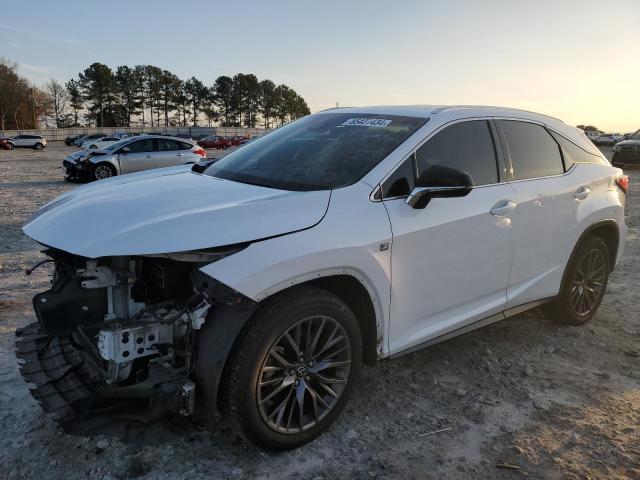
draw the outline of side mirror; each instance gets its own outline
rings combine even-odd
[[[433,165],[422,172],[416,181],[416,185],[406,201],[407,204],[413,208],[422,209],[426,207],[432,198],[457,197],[463,197],[470,193],[474,184],[472,177],[466,172],[456,169],[440,165]]]
[[[128,146],[124,146],[120,151],[120,153],[126,154],[132,151],[130,149]]]

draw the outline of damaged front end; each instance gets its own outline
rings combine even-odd
[[[210,404],[202,406],[215,408],[215,398],[207,398],[216,390],[224,361],[241,326],[255,308],[254,302],[201,272],[198,268],[243,249],[245,245],[235,247],[148,256],[121,256],[90,259],[54,249],[44,250],[55,264],[51,288],[35,296],[32,302],[39,322],[17,331],[17,355],[22,361],[21,371],[26,379],[35,385],[31,392],[45,410],[55,413],[62,419],[85,414],[106,414],[148,421],[168,412],[191,415],[196,407],[196,390],[202,384],[202,394]],[[201,342],[202,336],[224,338],[229,329],[234,333],[212,354]],[[218,322],[215,315],[217,311],[234,314],[230,324]]]

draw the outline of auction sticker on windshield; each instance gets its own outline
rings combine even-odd
[[[375,127],[385,127],[391,124],[392,120],[385,119],[367,118],[351,118],[344,122],[341,126],[352,126]]]

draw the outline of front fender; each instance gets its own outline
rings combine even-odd
[[[311,280],[334,275],[349,275],[360,281],[370,294],[376,316],[377,338],[384,339],[379,346],[383,355],[388,351],[387,338],[390,295],[390,255],[391,229],[387,213],[382,203],[370,201],[368,197],[371,188],[362,182],[352,186],[333,191],[327,213],[321,222],[309,229],[253,243],[244,250],[201,268],[202,272],[221,282],[257,302],[285,289]]]

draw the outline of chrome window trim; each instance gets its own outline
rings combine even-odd
[[[509,120],[535,124],[551,130],[591,155],[594,155],[581,147],[561,133],[544,123],[535,120],[523,119],[519,117],[495,116],[487,116],[479,117],[475,116],[456,119],[441,125],[430,133],[411,150],[411,152],[404,157],[392,168],[374,188],[369,195],[370,202],[378,202],[402,199],[406,199],[408,195],[386,198],[374,199],[375,195],[379,190],[382,196],[382,189],[381,185],[406,161],[423,145],[435,135],[450,125],[467,121],[486,120]],[[499,181],[495,183],[475,186],[472,189],[489,187],[503,184],[507,184],[561,177],[572,173],[576,164],[587,165],[599,165],[598,163],[582,162],[573,162],[570,168],[560,174],[537,177]],[[514,172],[510,172],[512,176]]]

